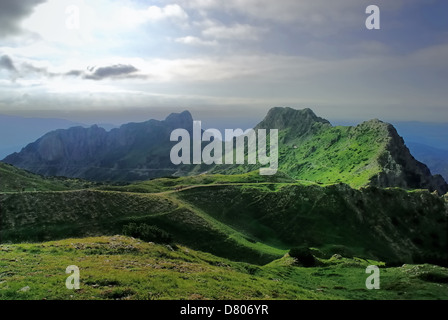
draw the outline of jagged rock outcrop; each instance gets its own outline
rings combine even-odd
[[[405,144],[403,138],[399,136],[395,128],[390,124],[382,122],[378,120],[373,120],[365,123],[370,126],[377,126],[387,133],[386,146],[383,152],[378,156],[378,163],[383,170],[371,178],[371,185],[382,187],[387,186],[391,186],[416,189],[417,188],[424,188],[432,191],[436,190],[440,193],[445,194],[448,190],[447,184],[441,175],[432,175],[428,167],[414,158]]]

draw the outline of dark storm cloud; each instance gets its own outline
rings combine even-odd
[[[9,71],[13,71],[13,72],[17,71],[17,70],[12,60],[9,56],[5,55],[3,55],[0,59],[0,69],[5,69]]]
[[[16,34],[20,32],[20,24],[21,20],[31,14],[32,11],[35,6],[41,3],[46,2],[46,0],[0,0],[0,37]]]
[[[110,66],[96,68],[91,71],[92,73],[85,75],[85,79],[98,80],[102,80],[108,78],[116,78],[131,77],[135,77],[132,75],[140,70],[131,65],[125,65],[119,64]],[[75,71],[70,71],[73,72]]]

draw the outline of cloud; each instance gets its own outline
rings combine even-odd
[[[53,77],[60,75],[56,72],[52,72],[48,70],[50,68],[43,62],[35,64],[35,61],[23,60],[18,60],[7,55],[5,55],[0,58],[0,67],[13,72],[11,77],[14,81],[20,78],[29,78],[34,75],[41,76],[48,78]]]
[[[84,75],[84,78],[94,80],[102,80],[108,78],[118,78],[129,77],[130,75],[134,76],[134,74],[140,70],[131,65],[127,65],[117,64],[117,65],[95,68],[89,70],[91,73]],[[76,71],[71,71],[72,75]]]
[[[147,9],[146,14],[147,18],[151,20],[160,20],[170,18],[180,19],[183,20],[188,18],[188,15],[179,5],[175,4],[173,5],[167,5],[164,7],[151,6]]]
[[[258,40],[260,35],[264,30],[247,24],[235,24],[231,26],[219,25],[215,25],[208,28],[202,31],[202,36],[209,37],[217,39],[234,40]]]
[[[188,10],[194,10],[203,12],[203,16],[210,17],[239,17],[253,23],[268,25],[280,25],[289,27],[297,32],[314,35],[319,37],[337,34],[342,30],[352,29],[355,30],[362,26],[366,18],[365,9],[370,3],[366,1],[354,0],[340,0],[336,1],[320,0],[314,0],[310,1],[302,0],[280,0],[276,1],[268,0],[178,0],[178,3]],[[381,0],[377,0],[376,3],[382,10],[389,12],[396,12],[404,6],[410,6],[420,0],[397,0],[391,1]]]
[[[46,1],[47,0],[0,0],[0,37],[2,37],[17,34],[21,31],[20,22],[25,18],[32,13],[34,7]]]
[[[447,64],[446,29],[432,29],[433,35],[422,40],[428,33],[424,25],[418,24],[419,7],[431,6],[426,3],[415,7],[416,0],[375,0],[382,12],[382,31],[370,32],[365,29],[365,8],[371,2],[355,0],[277,0],[178,0],[174,1],[112,0],[48,0],[34,9],[32,5],[44,0],[0,0],[0,100],[14,94],[12,87],[19,92],[49,94],[41,108],[47,108],[47,103],[54,103],[59,108],[59,101],[74,100],[73,105],[116,106],[119,89],[123,106],[134,105],[149,106],[151,102],[169,105],[191,104],[196,101],[205,101],[211,105],[223,103],[269,105],[293,102],[328,106],[347,105],[359,107],[368,104],[386,107],[392,105],[427,105],[446,106],[446,92],[442,85],[447,79]],[[80,10],[80,30],[68,29],[66,25],[66,8],[68,4],[78,5]],[[1,42],[2,33],[18,35]],[[27,102],[29,109],[38,108],[31,97]],[[54,98],[54,92],[60,93],[60,100]],[[13,6],[22,9],[13,14]],[[398,10],[404,3],[407,10]],[[62,96],[67,90],[71,96]],[[89,96],[94,91],[95,100]]]
[[[4,69],[14,73],[10,76],[12,80],[32,78],[40,77],[43,78],[66,77],[79,77],[83,79],[96,80],[112,79],[131,78],[145,78],[145,75],[135,74],[141,70],[130,64],[117,64],[99,67],[89,67],[85,70],[73,69],[69,71],[64,71],[60,68],[56,69],[47,62],[38,62],[30,60],[23,60],[12,58],[8,55],[4,55],[0,57],[0,69]]]
[[[57,73],[49,72],[47,67],[42,67],[36,66],[31,63],[27,62],[25,62],[21,64],[21,72],[24,73],[29,74],[31,73],[43,75],[48,77],[57,76]]]
[[[189,17],[186,11],[180,6],[176,4],[171,4],[163,7],[155,6],[151,6],[145,9],[137,9],[129,7],[120,7],[120,11],[116,13],[116,18],[124,25],[137,25],[148,22],[160,22],[165,20],[178,21],[183,22],[187,21]]]
[[[175,42],[184,44],[188,45],[203,46],[215,46],[219,43],[215,40],[211,41],[204,40],[194,36],[187,36],[185,37],[176,38],[175,41]]]
[[[18,79],[29,78],[33,75],[43,76],[47,78],[52,77],[57,75],[57,74],[49,72],[47,66],[37,66],[32,63],[28,61],[18,61],[12,58],[8,55],[3,55],[0,59],[0,69],[4,69],[10,72],[9,77],[14,83]]]
[[[79,70],[72,70],[70,71],[65,73],[64,75],[69,76],[79,77],[80,76],[84,74],[83,71]]]
[[[230,25],[226,25],[218,21],[210,20],[207,19],[200,22],[195,22],[194,25],[200,29],[200,36],[195,36],[191,35],[175,38],[174,41],[178,43],[194,46],[211,47],[216,47],[219,45],[238,44],[244,41],[244,45],[247,49],[247,41],[257,41],[262,39],[262,34],[268,30],[267,28],[254,26],[247,24],[234,23]],[[235,50],[235,45],[231,47]]]
[[[13,61],[12,60],[9,56],[5,55],[3,55],[0,59],[0,69],[5,69],[9,71],[16,72],[17,70],[14,65]]]

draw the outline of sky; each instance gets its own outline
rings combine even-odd
[[[165,118],[170,112],[190,110],[196,119],[230,122],[236,125],[253,125],[260,121],[271,107],[284,106],[313,109],[319,116],[329,119],[352,120],[378,118],[390,121],[413,121],[448,122],[448,1],[444,0],[225,0],[184,0],[162,1],[123,0],[0,0],[0,114],[40,117],[57,117],[85,123],[121,123]],[[380,30],[366,29],[366,8],[373,4],[380,8]]]

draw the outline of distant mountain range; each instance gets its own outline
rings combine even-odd
[[[444,123],[403,122],[396,122],[395,126],[400,135],[404,136],[407,145],[416,159],[426,164],[430,169],[433,174],[441,174],[447,182],[448,180],[448,124]]]
[[[0,158],[3,158],[11,153],[20,151],[24,147],[31,142],[51,131],[58,129],[66,129],[75,126],[82,126],[82,124],[62,119],[50,118],[29,118],[5,115],[0,115]]]
[[[448,192],[448,186],[440,175],[432,176],[428,167],[414,158],[393,126],[378,120],[370,120],[356,126],[332,126],[328,121],[317,116],[310,109],[298,110],[290,108],[273,108],[255,128],[279,129],[279,169],[292,178],[313,181],[325,184],[342,182],[357,187],[371,185],[383,187],[423,188],[444,193]],[[171,131],[178,128],[184,128],[191,132],[193,119],[189,111],[176,114],[172,114],[163,121],[151,120],[140,123],[129,123],[109,132],[97,126],[88,128],[78,127],[50,132],[26,147],[21,152],[12,154],[5,158],[5,162],[30,171],[47,176],[61,176],[81,178],[100,181],[134,181],[172,175],[211,172],[230,174],[249,172],[258,169],[259,165],[175,166],[169,161],[170,150],[175,143],[169,140]]]
[[[439,174],[443,176],[446,181],[448,181],[448,150],[436,148],[424,144],[412,142],[408,142],[407,144],[412,153],[415,158],[424,163],[428,166],[433,174]]]
[[[3,115],[0,114],[0,159],[1,159],[14,152],[18,152],[31,142],[41,137],[48,132],[59,129],[66,129],[77,126],[88,127],[87,125],[77,122],[56,118],[37,118]],[[99,124],[99,126],[109,130],[115,127],[110,124]]]
[[[170,162],[170,150],[173,144],[168,140],[173,129],[184,128],[192,130],[193,119],[189,112],[169,115],[164,121],[152,120],[140,123],[129,123],[108,132],[96,125],[86,128],[80,126],[52,131],[25,147],[21,152],[12,154],[5,158],[5,162],[44,176],[60,176],[81,178],[100,181],[127,181],[142,180],[174,174],[179,169]]]
[[[407,142],[411,142],[425,145],[440,149],[448,149],[448,123],[431,123],[414,121],[412,122],[394,122],[394,126],[395,126],[399,134],[403,136]]]

